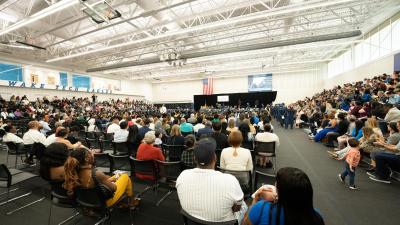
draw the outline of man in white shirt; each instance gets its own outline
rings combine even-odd
[[[129,131],[127,130],[128,126],[128,123],[126,121],[122,121],[120,124],[120,129],[114,132],[114,142],[117,143],[121,143],[126,142],[129,134]]]
[[[61,126],[57,126],[56,128],[56,132],[52,134],[47,137],[45,142],[44,144],[46,147],[53,143],[55,143],[57,138],[56,135],[59,130],[63,129],[65,128]]]
[[[197,133],[199,129],[205,128],[205,125],[203,123],[203,119],[200,115],[198,118],[197,116],[197,123],[194,127],[193,125],[193,130],[196,134]]]
[[[36,143],[40,143],[44,145],[45,145],[46,139],[45,135],[40,132],[39,133],[39,129],[40,125],[38,121],[31,121],[28,123],[28,127],[29,129],[23,136],[23,141],[24,145],[32,145]],[[29,157],[24,161],[29,164],[33,164],[33,157],[35,154],[35,152],[30,152],[30,153]]]
[[[176,184],[179,199],[183,210],[192,216],[203,220],[217,222],[228,221],[236,219],[235,212],[239,211],[241,207],[244,195],[236,178],[229,174],[225,174],[214,170],[216,161],[215,149],[216,145],[214,141],[206,138],[197,142],[194,148],[194,156],[197,163],[197,168],[183,171],[178,178]]]
[[[24,145],[30,145],[36,143],[40,143],[45,144],[46,138],[39,130],[40,125],[39,122],[35,121],[32,121],[28,123],[28,127],[29,129],[23,136],[23,141]]]
[[[114,119],[113,117],[112,124],[109,125],[107,129],[107,133],[114,133],[118,130],[120,129],[119,123],[119,119],[115,117]]]
[[[167,113],[167,107],[166,109],[165,105],[163,105],[159,108],[161,109],[159,110],[161,114],[163,114]]]
[[[255,140],[258,142],[275,142],[275,146],[276,148],[279,147],[280,141],[279,143],[279,138],[276,134],[272,133],[271,132],[272,129],[270,124],[265,124],[264,127],[264,131],[266,131],[262,133],[258,133],[255,137]]]
[[[397,122],[400,121],[400,111],[397,107],[392,105],[388,103],[384,105],[385,109],[389,109],[384,119],[387,123],[393,122]]]
[[[255,141],[258,142],[275,142],[275,148],[278,148],[280,143],[279,141],[279,137],[275,134],[270,132],[272,131],[272,129],[270,124],[265,124],[264,127],[264,131],[266,131],[262,133],[258,133],[255,137]],[[272,167],[272,163],[268,158],[268,153],[258,153],[257,159],[258,157],[259,161],[257,164],[262,167],[267,167],[265,166]]]

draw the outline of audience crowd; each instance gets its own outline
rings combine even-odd
[[[286,128],[293,124],[300,128],[308,127],[309,138],[316,142],[322,142],[333,149],[327,152],[337,160],[347,160],[346,172],[341,174],[339,178],[342,182],[346,175],[350,173],[350,188],[356,189],[353,179],[354,170],[359,160],[354,161],[354,149],[358,149],[364,162],[371,166],[366,169],[370,179],[377,182],[390,183],[393,171],[400,171],[400,144],[399,140],[400,118],[400,90],[399,73],[395,72],[391,75],[384,74],[357,82],[349,83],[326,90],[287,106],[279,103],[272,108],[272,115]],[[336,141],[338,148],[333,148]],[[356,140],[360,144],[354,144]],[[351,161],[349,155],[353,155]]]
[[[9,101],[0,98],[1,126],[0,134],[5,144],[13,143],[20,150],[27,150],[26,164],[33,164],[36,157],[40,162],[40,176],[52,184],[56,183],[70,196],[74,196],[78,188],[92,188],[100,185],[106,191],[103,193],[106,206],[111,207],[118,202],[122,196],[128,196],[129,204],[125,206],[131,208],[140,204],[139,200],[133,197],[133,187],[135,179],[155,180],[160,178],[153,175],[136,173],[133,180],[125,174],[105,174],[96,168],[96,156],[103,150],[94,141],[110,140],[116,146],[121,144],[125,146],[129,154],[139,160],[169,161],[180,160],[187,169],[179,176],[176,184],[182,208],[191,215],[205,220],[220,221],[235,219],[245,224],[245,215],[249,212],[242,187],[234,176],[218,171],[216,167],[230,171],[254,171],[252,151],[254,141],[266,142],[275,141],[279,146],[279,138],[273,132],[269,107],[262,109],[253,108],[239,109],[232,107],[221,109],[202,109],[198,112],[187,110],[169,110],[165,113],[145,101],[115,100],[95,102],[85,98],[59,99],[55,97],[51,100],[44,98],[31,101],[26,97],[12,96]],[[218,210],[200,209],[191,206],[193,195],[196,191],[200,192],[197,200],[220,206]],[[182,154],[175,158],[167,153],[163,146],[183,146]],[[269,195],[270,189],[257,191],[257,199],[267,201],[279,208],[276,195],[273,202],[263,198]],[[268,156],[259,154],[256,165],[264,167],[273,167]],[[219,195],[212,186],[219,187]],[[85,211],[85,214],[92,215],[91,211]],[[203,197],[213,193],[209,198]],[[208,188],[198,188],[203,186]]]
[[[230,107],[216,109],[204,108],[197,112],[189,110],[159,110],[149,102],[138,100],[114,100],[99,102],[91,101],[87,98],[44,98],[31,101],[26,97],[12,96],[8,102],[0,96],[0,135],[5,144],[13,143],[19,150],[27,150],[26,164],[33,164],[35,158],[40,159],[40,174],[42,178],[59,184],[72,197],[77,188],[88,188],[100,185],[107,191],[103,193],[107,207],[116,204],[123,195],[131,199],[126,207],[136,207],[140,200],[133,197],[133,180],[125,174],[110,175],[97,170],[95,157],[101,150],[90,140],[109,140],[116,145],[124,145],[128,154],[139,160],[170,161],[181,161],[187,169],[182,172],[175,182],[182,210],[199,219],[216,222],[237,219],[240,224],[324,224],[323,218],[312,204],[313,193],[310,180],[301,170],[294,168],[281,168],[277,173],[275,186],[263,186],[256,191],[252,203],[248,206],[245,202],[246,195],[240,180],[222,171],[249,171],[253,173],[256,167],[273,167],[268,154],[253,155],[254,142],[275,142],[275,146],[279,147],[279,137],[273,133],[272,115],[287,129],[295,127],[308,128],[310,140],[322,142],[333,149],[327,152],[336,160],[345,160],[345,170],[338,177],[343,183],[348,175],[351,189],[357,189],[355,182],[355,171],[362,158],[369,162],[368,174],[371,180],[390,184],[392,172],[400,169],[400,111],[397,107],[400,102],[400,86],[398,72],[335,87],[290,105],[278,104],[272,107],[239,109]],[[167,146],[182,146],[181,155],[173,156],[168,154]],[[152,180],[160,179],[152,174],[135,174],[134,178]]]

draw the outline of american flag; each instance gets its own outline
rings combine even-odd
[[[203,95],[212,95],[213,93],[213,78],[207,78],[203,79]]]

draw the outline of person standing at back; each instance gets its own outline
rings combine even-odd
[[[177,180],[176,185],[179,200],[183,210],[192,216],[202,220],[216,222],[228,221],[236,219],[235,214],[241,208],[244,195],[236,178],[229,174],[225,174],[214,170],[216,162],[215,150],[216,146],[214,141],[208,138],[204,138],[196,143],[194,149],[194,156],[197,164],[197,168],[185,170],[181,173]]]

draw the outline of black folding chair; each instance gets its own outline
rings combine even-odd
[[[265,153],[266,157],[272,158],[273,160],[273,169],[275,173],[277,168],[276,163],[276,149],[275,142],[256,142],[255,145],[255,154],[256,156],[260,154],[258,153]]]
[[[97,212],[101,213],[100,220],[95,223],[95,225],[103,224],[106,222],[111,220],[111,214],[113,210],[117,207],[119,203],[125,200],[129,200],[125,194],[121,197],[117,203],[110,207],[107,206],[105,201],[101,196],[99,188],[96,187],[92,188],[84,188],[80,187],[75,190],[76,196],[76,200],[80,207],[82,207],[92,209]],[[129,213],[131,224],[133,224],[132,215],[132,210],[129,210]]]
[[[238,225],[238,221],[236,219],[234,220],[222,222],[215,222],[205,221],[197,218],[190,215],[182,209],[181,210],[180,212],[182,216],[183,217],[184,225]]]
[[[48,220],[48,225],[52,224],[51,223],[52,210],[53,206],[56,206],[60,208],[67,208],[74,209],[76,210],[75,214],[57,224],[61,225],[66,223],[73,219],[80,214],[77,210],[77,204],[74,197],[71,197],[67,195],[67,191],[62,187],[62,185],[64,181],[49,181],[51,188],[50,200],[51,200],[50,210]]]
[[[85,136],[83,136],[83,137],[91,139],[97,139],[97,136],[95,132],[85,132]]]
[[[102,172],[107,174],[111,174],[113,171],[112,172],[113,167],[112,162],[113,164],[113,160],[111,157],[109,153],[107,153],[100,151],[102,152],[97,152],[94,154],[95,164],[96,169]]]
[[[254,183],[253,192],[257,190],[257,189],[263,185],[267,184],[271,185],[275,185],[276,177],[276,175],[272,174],[264,173],[256,170],[255,172],[254,179]],[[260,183],[262,184],[259,184]]]
[[[37,175],[19,170],[15,169],[11,169],[9,170],[5,164],[1,164],[0,167],[0,187],[3,188],[7,188],[7,192],[0,194],[0,196],[6,194],[7,196],[6,201],[0,203],[0,206],[4,205],[32,194],[32,191],[28,191],[30,192],[15,197],[10,199],[10,193],[17,190],[18,188],[10,190],[12,186],[17,185],[24,181],[28,180],[32,178],[37,177]],[[45,197],[43,197],[39,199],[24,205],[18,208],[13,210],[6,213],[7,215],[11,215],[13,213],[23,209],[29,206],[39,202],[45,199]]]
[[[182,134],[182,136],[186,137],[187,135],[194,134],[194,132],[181,132]]]
[[[185,146],[183,145],[171,145],[163,144],[162,147],[163,152],[166,157],[167,161],[173,162],[176,161],[181,161],[181,156],[185,148]]]
[[[5,142],[8,148],[6,161],[6,165],[8,166],[9,156],[11,155],[15,155],[15,164],[14,168],[17,168],[18,162],[18,157],[20,157],[22,162],[23,162],[23,157],[25,156],[26,158],[27,154],[22,143],[21,144],[17,144],[13,142]]]
[[[217,169],[223,173],[225,173],[230,174],[236,177],[237,181],[238,180],[242,190],[244,192],[245,196],[246,197],[250,196],[252,192],[253,184],[252,180],[253,181],[251,171],[243,170],[245,171],[239,171],[224,169],[220,167]]]
[[[111,159],[111,163],[110,172],[114,172],[116,170],[130,171],[131,169],[129,161],[129,151],[128,144],[125,142],[119,143],[113,142],[113,145],[114,149],[112,154],[110,154]]]
[[[156,204],[156,206],[158,206],[170,195],[176,190],[175,185],[176,187],[176,181],[178,177],[181,173],[183,169],[183,167],[182,162],[167,162],[156,160],[158,166],[160,179],[158,182],[160,186],[164,186],[168,188],[169,189],[168,193],[163,196]]]
[[[222,150],[223,149],[217,149],[215,150],[216,158],[217,162],[216,160],[216,166],[219,167],[220,165],[220,161]]]
[[[99,140],[100,146],[100,148],[102,152],[106,152],[111,154],[112,153],[114,152],[114,148],[112,140],[102,139]]]
[[[137,180],[148,184],[144,190],[136,195],[137,199],[138,198],[146,192],[151,189],[154,190],[157,188],[158,184],[158,174],[155,162],[152,160],[139,160],[131,156],[130,155],[129,159],[131,166],[131,174],[134,179],[135,183]],[[143,178],[143,176],[150,177],[154,178],[153,179]]]

